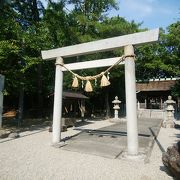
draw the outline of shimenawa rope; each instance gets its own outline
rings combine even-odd
[[[126,57],[134,57],[134,55],[130,55],[126,56],[124,55],[122,56],[121,56],[117,62],[112,65],[104,71],[96,75],[92,76],[81,76],[75,73],[71,70],[67,68],[64,64],[61,64],[62,68],[63,67],[73,75],[74,77],[73,81],[72,86],[73,87],[77,88],[79,86],[78,79],[83,80],[81,81],[86,81],[85,91],[87,92],[91,92],[93,91],[92,84],[91,86],[90,80],[94,80],[98,78],[102,77],[100,87],[101,85],[101,87],[110,85],[110,82],[109,81],[105,75],[107,73],[115,66],[119,64],[120,62],[124,61]]]

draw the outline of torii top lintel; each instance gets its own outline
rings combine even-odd
[[[69,57],[87,54],[91,54],[92,53],[106,51],[111,50],[122,47],[128,45],[135,45],[153,42],[156,41],[158,41],[159,35],[159,28],[151,30],[148,31],[125,35],[111,38],[84,43],[70,46],[63,47],[55,49],[47,50],[41,52],[42,54],[42,58],[45,59],[54,59],[58,57]]]

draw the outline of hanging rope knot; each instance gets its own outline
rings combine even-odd
[[[64,63],[62,63],[56,62],[55,65],[61,65],[59,66],[64,67]]]

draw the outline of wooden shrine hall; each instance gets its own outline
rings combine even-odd
[[[163,109],[164,105],[164,103],[167,99],[170,94],[171,96],[171,89],[177,82],[180,78],[162,78],[160,79],[151,79],[145,82],[146,81],[138,81],[136,82],[137,98],[139,104],[139,108],[144,109]],[[179,107],[179,98],[175,99],[177,102],[177,106]]]

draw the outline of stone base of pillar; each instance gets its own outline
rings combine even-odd
[[[60,141],[62,142],[50,144],[53,146],[51,147],[60,148],[66,145],[65,141]]]
[[[122,122],[126,122],[126,118],[112,118],[108,120],[111,122],[114,123]]]
[[[140,153],[140,152],[136,155],[129,155],[128,152],[123,152],[121,155],[120,159],[130,160],[135,161],[145,161],[146,157],[147,156],[143,153]]]

